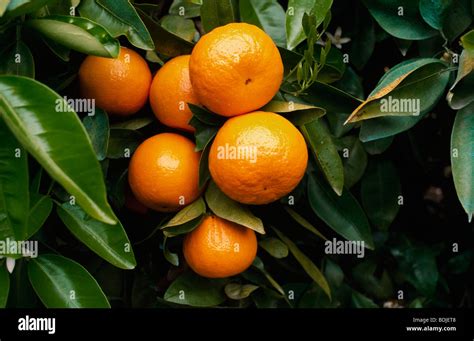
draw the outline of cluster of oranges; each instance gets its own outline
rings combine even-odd
[[[274,113],[257,111],[271,100],[278,91],[283,78],[283,64],[278,50],[270,37],[258,27],[242,23],[235,23],[214,29],[199,40],[191,54],[171,59],[152,77],[146,62],[134,51],[123,47],[117,60],[90,56],[86,58],[79,71],[80,86],[84,97],[95,99],[97,105],[111,114],[125,116],[135,113],[149,100],[152,110],[159,121],[165,125],[186,132],[195,132],[189,122],[192,116],[188,103],[202,106],[219,115],[229,118],[219,130],[210,148],[208,165],[213,180],[226,195],[240,203],[258,205],[275,201],[292,191],[303,177],[307,164],[308,154],[303,136],[287,119]],[[146,139],[133,154],[129,167],[129,183],[135,197],[147,207],[162,212],[176,211],[197,199],[201,194],[199,187],[199,171],[200,153],[195,151],[195,144],[185,136],[175,133],[162,133]],[[188,264],[198,274],[208,277],[228,277],[242,272],[252,263],[257,251],[256,235],[252,230],[209,214],[198,227],[186,236],[183,245],[183,253]]]

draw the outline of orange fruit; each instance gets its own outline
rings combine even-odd
[[[187,103],[199,104],[190,81],[189,72],[189,55],[183,55],[172,59],[165,64],[157,73],[154,78],[150,90],[150,103],[153,111],[158,120],[168,126],[193,132],[195,128],[188,124],[192,117],[192,113],[188,107]]]
[[[190,60],[190,75],[194,90],[200,102],[210,110],[224,116],[233,116],[253,111],[262,107],[272,99],[279,89],[283,76],[283,64],[278,49],[272,40],[266,33],[256,26],[244,23],[233,23],[216,28],[201,38],[193,49]]]
[[[198,178],[200,153],[195,152],[195,144],[188,139],[180,135],[172,133],[162,133],[149,138],[140,145],[134,153],[130,161],[128,178],[130,186],[134,195],[141,203],[150,208],[158,211],[167,212],[175,211],[197,199],[200,193],[198,183]]]
[[[247,204],[265,204],[276,200],[292,191],[304,176],[308,158],[307,146],[302,135],[296,127],[285,118],[274,113],[258,111],[229,119],[219,130],[211,147],[209,157],[209,170],[214,181],[225,194],[236,201]]]
[[[127,116],[135,113],[143,107],[147,100],[152,77],[148,66],[145,60],[136,52],[125,47],[121,47],[119,55],[116,59],[93,56],[86,57],[79,70],[79,78],[80,90],[83,97],[91,99],[95,99],[95,104],[112,115]]]
[[[186,235],[183,244],[183,252],[187,263],[196,273],[204,277],[213,278],[223,278],[236,275],[246,270],[252,263],[255,258],[257,250],[257,239],[254,231],[248,228],[212,215],[204,218],[203,222],[195,229]]]

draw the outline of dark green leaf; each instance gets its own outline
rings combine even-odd
[[[199,189],[203,189],[206,184],[211,178],[211,177],[208,165],[209,155],[213,140],[212,139],[208,141],[208,142],[204,149],[201,153],[199,164]]]
[[[10,286],[10,280],[9,275],[7,271],[6,266],[0,266],[0,308],[5,308],[7,303]]]
[[[5,50],[0,56],[0,74],[23,76],[34,78],[35,76],[35,66],[33,57],[30,50],[26,44],[21,41],[20,40],[9,49]]]
[[[105,159],[107,153],[109,140],[109,122],[107,114],[103,110],[96,108],[93,116],[87,116],[83,119],[83,123],[85,128],[88,133],[90,138],[98,160],[101,161]]]
[[[301,128],[301,130],[314,155],[321,170],[334,191],[340,196],[342,193],[344,182],[344,170],[342,162],[332,138],[327,128],[321,120],[317,120],[306,124]]]
[[[459,58],[459,66],[456,79],[447,96],[448,102],[453,109],[457,110],[461,109],[474,101],[474,91],[471,90],[474,88],[474,47],[472,51],[467,49],[463,50]],[[474,36],[474,31],[470,34]]]
[[[366,151],[371,155],[376,155],[381,154],[387,150],[391,145],[393,141],[394,137],[395,136],[390,136],[388,137],[363,143],[363,145]]]
[[[184,17],[172,15],[168,15],[163,17],[160,21],[161,26],[170,32],[187,41],[192,42],[194,38],[197,31],[194,25],[194,22],[190,19],[185,19]]]
[[[202,307],[209,307],[218,305],[225,301],[224,288],[227,280],[221,279],[209,279],[201,277],[192,272],[186,272],[177,278],[169,287],[164,295],[164,299],[167,301],[186,305]]]
[[[207,125],[217,126],[221,126],[226,120],[226,118],[209,111],[204,108],[188,102],[188,106],[192,113],[193,113],[193,117],[197,118],[199,120]]]
[[[229,198],[219,189],[215,183],[211,181],[205,194],[206,202],[213,213],[222,218],[238,224],[249,228],[261,234],[265,234],[265,232],[262,221],[251,212],[249,208],[236,202]]]
[[[378,308],[378,306],[371,299],[364,295],[354,290],[353,289],[352,296],[352,303],[355,309],[356,308]]]
[[[257,269],[263,274],[266,279],[281,295],[285,295],[285,293],[283,289],[268,272],[265,268],[263,263],[259,257],[257,256],[251,266]]]
[[[352,274],[355,280],[364,291],[372,297],[382,300],[387,300],[393,296],[394,289],[389,274],[385,269],[381,270],[381,266],[372,259],[369,259],[356,265],[352,270]]]
[[[168,248],[166,243],[168,238],[165,236],[164,235],[163,246],[163,254],[167,261],[171,264],[177,267],[178,265],[179,267],[179,258],[177,254],[175,253],[170,252]]]
[[[453,41],[468,28],[472,22],[473,14],[469,12],[472,6],[472,0],[454,0],[452,4],[447,11],[447,14],[443,21],[443,28],[442,26],[443,35],[449,42]]]
[[[4,16],[6,18],[12,18],[17,17],[24,14],[31,13],[44,6],[54,0],[10,0],[6,9]]]
[[[203,27],[205,32],[209,32],[213,29],[217,27],[230,23],[238,21],[237,2],[232,0],[221,0],[217,1],[213,0],[203,0],[201,8],[201,19]]]
[[[284,258],[288,256],[288,248],[285,243],[284,243],[279,239],[273,237],[269,237],[262,240],[258,243],[260,247],[261,247],[266,251],[273,257],[279,259]]]
[[[249,297],[251,293],[258,289],[259,287],[255,285],[249,284],[228,283],[225,287],[225,294],[230,298],[234,300],[240,300]]]
[[[76,200],[87,213],[99,220],[112,224],[116,222],[115,217],[106,199],[106,191],[101,169],[97,160],[88,135],[77,116],[68,106],[65,100],[44,85],[29,78],[10,76],[0,76],[0,112],[7,125],[24,147],[28,150],[53,178],[65,188]]]
[[[83,53],[88,54],[105,57],[114,58],[118,56],[120,49],[120,45],[118,41],[111,36],[103,27],[88,19],[78,17],[54,15],[38,19],[31,19],[26,22],[27,26],[32,28],[40,33],[47,38],[52,40],[64,46]],[[70,38],[74,35],[74,39]]]
[[[441,30],[443,26],[444,21],[448,13],[448,10],[452,4],[454,0],[419,0],[419,7],[420,13],[424,20],[433,28],[437,30]]]
[[[119,128],[131,130],[138,130],[143,128],[154,122],[154,120],[150,117],[139,117],[141,118],[129,119],[131,120],[117,122],[111,125],[112,130],[113,129],[117,129]]]
[[[474,102],[469,105],[458,112],[455,119],[451,139],[451,161],[453,177],[456,190],[459,199],[468,216],[468,220],[471,221],[474,210],[474,165],[473,161],[474,149]]]
[[[327,240],[327,238],[320,232],[310,223],[304,218],[295,211],[287,206],[283,206],[287,213],[300,225],[317,236],[325,240]]]
[[[83,266],[72,260],[61,256],[50,254],[46,254],[31,260],[28,265],[28,275],[31,283],[35,291],[43,303],[48,308],[110,308],[109,302],[97,282]]]
[[[196,151],[203,150],[214,137],[216,135],[219,128],[218,126],[205,124],[199,119],[193,116],[189,123],[192,126],[196,129],[195,133],[196,145]]]
[[[364,212],[357,201],[348,190],[344,190],[341,196],[337,196],[332,189],[325,184],[323,180],[311,173],[308,180],[308,197],[311,208],[316,214],[323,221],[336,232],[345,238],[352,241],[364,241],[366,248],[373,250],[374,246],[369,224]]]
[[[140,49],[149,50],[154,50],[154,43],[146,27],[135,9],[128,0],[81,0],[79,10],[81,16],[89,19],[101,25],[115,38],[124,34],[132,44]]]
[[[177,15],[181,16],[185,18],[192,18],[200,16],[201,4],[196,3],[188,0],[174,0],[170,8],[169,13],[173,15]]]
[[[277,0],[241,0],[239,1],[241,21],[255,25],[261,28],[272,38],[276,45],[283,47],[286,47],[286,34],[284,25],[285,19],[285,12]]]
[[[49,196],[43,195],[36,193],[30,193],[30,204],[31,206],[29,211],[27,227],[26,236],[23,238],[26,240],[37,232],[41,228],[52,211],[53,203]]]
[[[357,70],[362,70],[372,55],[375,45],[376,40],[375,33],[374,23],[372,18],[367,12],[367,10],[363,10],[363,12],[355,16],[356,23],[355,24],[355,28],[356,30],[352,38],[349,56],[350,56],[350,62],[354,65]]]
[[[172,226],[164,228],[163,231],[164,236],[169,238],[184,234],[186,234],[192,231],[200,225],[204,218],[204,214],[201,215],[187,222],[180,225]]]
[[[107,152],[107,157],[113,159],[125,158],[129,158],[133,153],[142,141],[143,137],[141,133],[135,130],[125,129],[118,128],[120,129],[110,129],[110,134]]]
[[[365,171],[367,164],[367,155],[365,150],[361,142],[357,137],[352,135],[353,136],[347,136],[341,139],[344,146],[342,153],[342,157],[344,169],[344,183],[346,188],[350,188],[356,184],[362,177]]]

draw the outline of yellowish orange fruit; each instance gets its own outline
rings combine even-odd
[[[119,55],[116,59],[91,56],[86,57],[79,70],[79,78],[80,90],[83,97],[91,99],[95,99],[95,105],[112,115],[127,116],[134,114],[142,108],[147,100],[152,77],[148,66],[146,62],[139,54],[132,50],[121,46]]]
[[[304,175],[307,164],[308,156],[307,147],[303,136],[295,126],[285,118],[274,113],[259,111],[231,118],[219,130],[211,147],[209,157],[209,168],[212,178],[221,190],[232,199],[245,204],[265,204],[275,201],[292,191],[298,184]]]
[[[195,152],[195,144],[188,139],[180,135],[172,133],[162,133],[149,138],[142,143],[134,153],[130,161],[128,178],[130,186],[134,195],[141,203],[150,208],[158,211],[167,212],[176,211],[197,199],[200,193],[198,179],[200,153]]]
[[[236,275],[246,270],[252,263],[255,258],[257,250],[257,239],[254,231],[245,227],[212,215],[206,217],[200,225],[194,230],[186,235],[183,245],[183,252],[187,263],[196,273],[204,277],[213,278],[223,278]]]
[[[194,90],[200,102],[210,110],[224,116],[234,116],[253,111],[260,108],[270,101],[277,92],[282,81],[283,73],[283,65],[278,49],[272,40],[266,33],[256,26],[244,23],[233,23],[216,28],[201,38],[193,49],[190,60],[190,75]]]
[[[172,59],[165,64],[157,73],[154,78],[150,90],[150,103],[153,111],[158,120],[164,124],[171,127],[193,132],[194,128],[188,124],[193,115],[186,103],[199,104],[191,83],[189,75],[189,55],[183,55]]]

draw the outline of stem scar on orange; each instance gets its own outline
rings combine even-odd
[[[198,183],[198,178],[200,153],[195,152],[195,144],[188,139],[180,135],[172,133],[162,133],[146,139],[134,153],[130,162],[128,180],[133,193],[138,200],[146,206],[157,211],[166,212],[176,211],[197,199],[200,194]]]
[[[233,116],[257,110],[270,101],[278,91],[283,77],[283,63],[277,47],[272,40],[266,33],[256,26],[244,23],[233,23],[216,28],[201,38],[193,49],[190,60],[190,75],[194,90],[200,102],[210,110],[224,116]]]
[[[95,99],[96,105],[112,115],[127,116],[134,114],[142,108],[147,100],[152,77],[148,66],[145,60],[136,52],[125,47],[121,47],[119,55],[116,59],[93,56],[86,57],[79,70],[79,78],[80,90],[83,97],[90,99]]]

